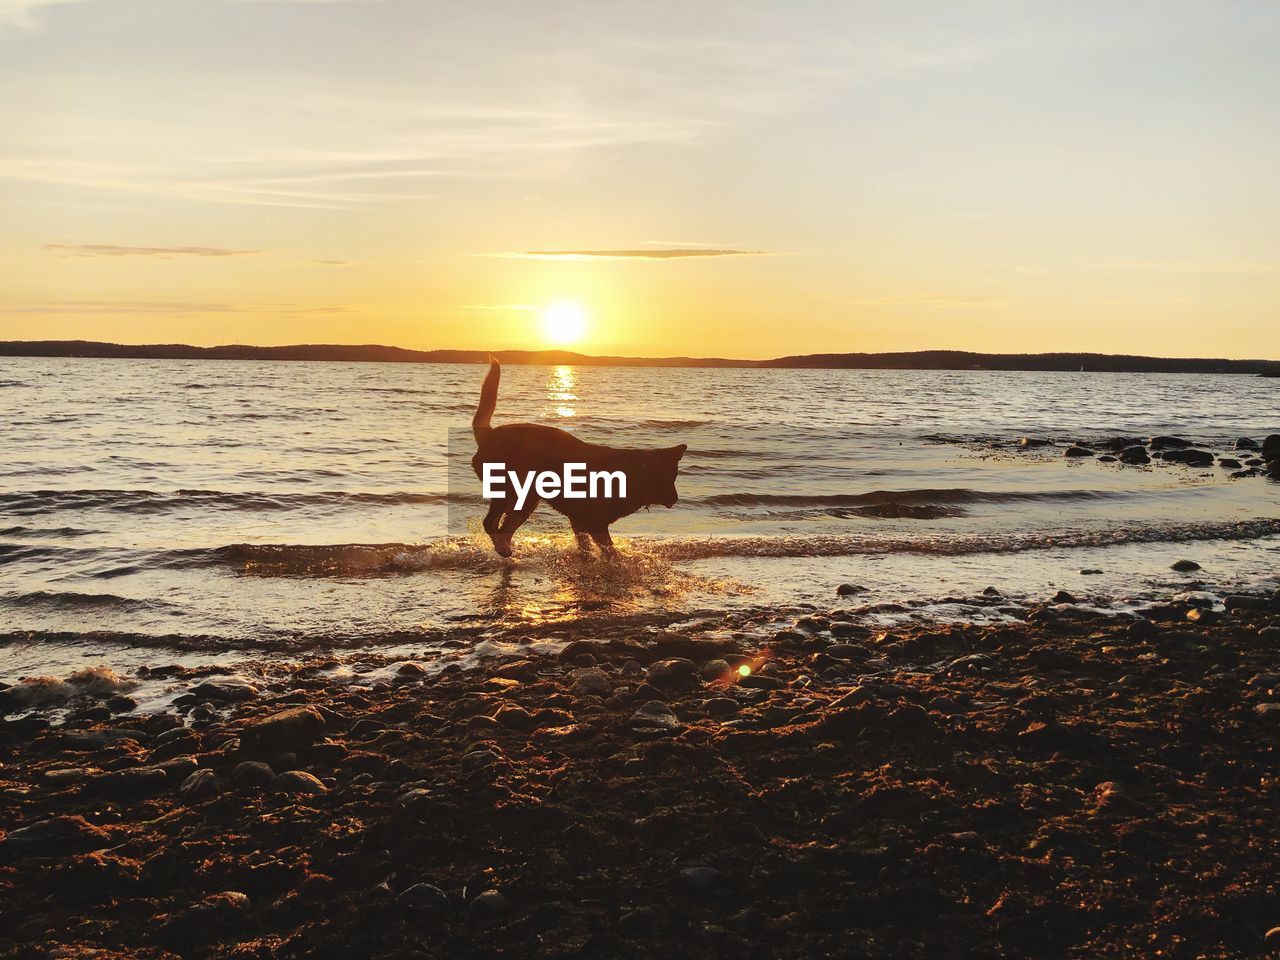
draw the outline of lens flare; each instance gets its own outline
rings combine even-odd
[[[738,669],[738,674],[742,677],[746,677],[750,675],[752,671],[750,665],[746,664],[742,664]]]

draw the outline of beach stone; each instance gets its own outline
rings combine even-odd
[[[1116,452],[1130,447],[1141,446],[1145,443],[1142,438],[1128,437],[1122,437],[1118,436],[1109,438],[1098,444],[1100,448]]]
[[[710,716],[723,716],[730,715],[737,712],[741,709],[741,705],[736,699],[729,697],[716,697],[708,700],[704,703],[704,707]]]
[[[398,898],[401,903],[416,910],[435,915],[446,915],[452,912],[452,905],[448,897],[442,889],[429,883],[422,882],[412,885],[401,892]]]
[[[1196,449],[1176,449],[1167,451],[1163,454],[1163,459],[1169,462],[1181,463],[1193,467],[1211,466],[1214,462],[1214,455],[1207,451]]]
[[[270,786],[275,777],[275,772],[268,764],[257,761],[244,761],[237,764],[230,775],[230,781],[233,786],[241,790],[252,789],[262,789]]]
[[[1183,438],[1174,436],[1154,436],[1148,442],[1148,446],[1154,450],[1166,450],[1186,448],[1193,446],[1192,442]]]
[[[150,796],[162,790],[168,781],[165,771],[155,766],[144,766],[113,771],[98,777],[89,784],[90,789],[97,794],[125,800]]]
[[[1079,571],[1081,575],[1100,575],[1104,573],[1103,569],[1095,568],[1084,568]]]
[[[1221,468],[1228,469],[1238,469],[1242,466],[1240,461],[1232,458],[1223,457],[1219,459],[1218,464]]]
[[[199,769],[199,764],[195,757],[187,755],[170,758],[153,764],[155,768],[164,772],[169,781],[181,784],[192,773]]]
[[[1064,590],[1059,590],[1049,601],[1054,604],[1076,604],[1078,601],[1072,594]]]
[[[1195,623],[1208,625],[1219,622],[1223,619],[1222,614],[1207,608],[1201,607],[1194,607],[1186,613],[1186,619]]]
[[[511,911],[511,904],[507,897],[497,890],[492,889],[484,891],[469,904],[468,911],[473,917],[482,922],[493,922],[506,916]]]
[[[1261,719],[1269,721],[1280,721],[1280,703],[1269,702],[1258,704],[1255,708],[1256,713]]]
[[[835,621],[830,626],[830,631],[833,637],[841,639],[862,636],[867,632],[865,628],[858,624],[848,621]]]
[[[867,648],[857,644],[843,643],[835,643],[823,648],[822,653],[835,659],[848,661],[855,660],[867,660],[872,654]]]
[[[1180,559],[1171,565],[1172,570],[1185,573],[1198,571],[1202,569],[1201,565],[1196,562],[1189,559]]]
[[[1035,438],[1024,436],[1017,441],[1017,445],[1024,449],[1039,448],[1052,445],[1053,441],[1045,439]]]
[[[300,795],[311,795],[327,793],[328,789],[318,778],[308,772],[297,770],[290,770],[276,776],[272,782],[272,788],[278,792]]]
[[[850,596],[868,592],[868,588],[863,586],[849,583],[842,583],[835,589],[838,596]]]
[[[396,675],[400,677],[411,678],[418,678],[423,677],[429,674],[428,668],[423,664],[417,661],[407,661],[400,664],[396,670]]]
[[[139,702],[134,698],[124,694],[116,694],[109,698],[105,704],[106,708],[113,713],[126,713],[131,712],[137,708]]]
[[[106,831],[90,823],[79,815],[53,817],[8,832],[0,843],[0,850],[25,852],[32,849],[43,855],[79,850],[101,849],[109,844],[110,838]]]
[[[1258,442],[1248,437],[1242,437],[1235,440],[1234,449],[1238,451],[1255,451],[1260,449]]]
[[[577,663],[579,659],[585,656],[591,656],[593,664],[602,648],[602,644],[594,641],[576,640],[568,643],[560,650],[558,657],[561,662],[567,664]]]
[[[190,774],[182,783],[179,790],[184,799],[191,800],[200,800],[220,794],[223,786],[213,770],[208,768],[201,768]]]
[[[60,744],[64,749],[77,750],[94,750],[131,740],[145,742],[151,739],[150,735],[140,730],[118,728],[114,729],[87,731],[67,731],[62,734]]]
[[[1267,626],[1262,628],[1258,631],[1258,635],[1261,640],[1272,642],[1280,641],[1280,626]]]
[[[1266,437],[1263,442],[1261,448],[1261,455],[1263,460],[1269,463],[1273,461],[1280,460],[1280,434],[1274,434]]]
[[[722,679],[730,674],[732,669],[729,663],[723,659],[715,659],[707,662],[701,669],[702,678],[707,682],[711,682]]]
[[[525,731],[531,730],[537,725],[537,721],[529,711],[517,704],[508,704],[500,708],[493,716],[493,720],[502,726],[512,730]]]
[[[55,789],[83,782],[101,773],[100,769],[88,767],[65,768],[46,770],[41,774],[41,781],[46,785]]]
[[[1117,457],[1110,454],[1104,454],[1097,458],[1098,462],[1103,463],[1111,463],[1118,462]]]
[[[1145,448],[1140,446],[1134,446],[1122,450],[1118,455],[1117,459],[1122,463],[1132,465],[1142,465],[1149,464],[1151,459]]]
[[[671,658],[655,662],[649,668],[647,675],[647,682],[658,689],[670,692],[695,689],[701,686],[701,681],[695,664],[691,660],[683,658]]]
[[[263,720],[251,723],[240,734],[241,751],[267,752],[292,750],[310,745],[316,741],[325,728],[325,721],[319,711],[310,706],[298,706],[272,715]]]
[[[727,879],[723,872],[714,868],[706,866],[694,866],[681,869],[678,874],[678,878],[681,884],[687,888],[700,892],[709,892],[727,887]]]
[[[650,700],[637,709],[630,719],[630,726],[637,730],[647,730],[667,732],[674,732],[682,726],[675,714],[666,703],[656,700]]]
[[[225,703],[246,701],[259,696],[259,688],[248,682],[238,679],[204,680],[187,691],[198,700],[204,700]]]
[[[1064,456],[1068,458],[1082,458],[1096,456],[1095,451],[1084,447],[1076,446],[1071,446],[1065,451]]]
[[[589,667],[575,670],[570,674],[571,685],[574,693],[579,696],[609,696],[613,690],[613,684],[609,676],[602,670],[596,667]]]

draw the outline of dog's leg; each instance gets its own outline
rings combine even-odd
[[[510,550],[509,541],[504,544],[500,537],[500,522],[509,505],[506,500],[492,500],[482,523],[483,528],[490,537],[496,551],[502,556],[506,557],[510,556]]]
[[[531,495],[526,501],[525,505],[521,510],[507,509],[497,529],[497,534],[494,539],[495,547],[499,554],[505,557],[511,556],[512,550],[512,538],[515,532],[528,518],[540,503],[540,498]]]
[[[580,525],[577,521],[570,519],[570,524],[580,553],[585,555],[591,553],[591,541],[590,536],[586,528]]]
[[[602,556],[611,558],[617,556],[617,551],[614,545],[607,525],[600,525],[592,528],[589,532],[592,538],[600,548]]]

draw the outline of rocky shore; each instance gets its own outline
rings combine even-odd
[[[1142,619],[1103,616],[1060,595],[1015,625],[916,627],[886,633],[815,610],[759,648],[721,631],[574,641],[554,656],[495,659],[433,672],[410,660],[363,689],[334,679],[321,659],[299,665],[286,681],[259,686],[206,670],[169,711],[138,716],[100,674],[101,702],[53,726],[14,689],[0,692],[8,718],[0,729],[0,955],[25,958],[294,957],[1233,957],[1280,954],[1280,881],[1274,868],[1280,843],[1280,596],[1247,595],[1214,606],[1188,598],[1156,606]]]

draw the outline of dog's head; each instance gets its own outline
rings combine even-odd
[[[678,500],[676,484],[680,461],[687,449],[687,445],[681,444],[673,447],[644,451],[640,473],[639,499],[646,505],[661,505],[671,509]]]

